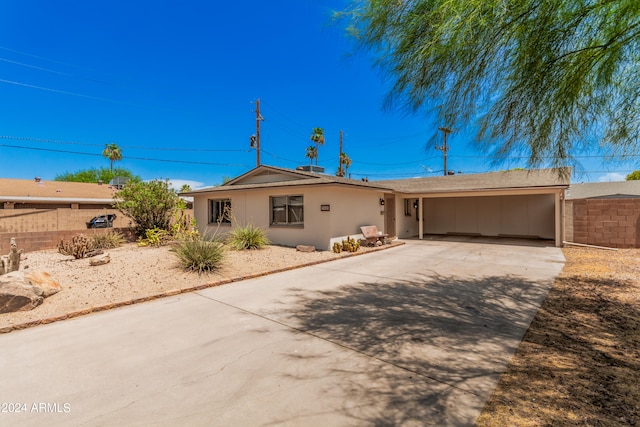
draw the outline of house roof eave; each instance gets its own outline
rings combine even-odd
[[[364,190],[368,190],[385,193],[394,193],[394,191],[386,187],[367,185],[361,185],[356,182],[352,183],[321,180],[315,181],[309,182],[291,181],[277,182],[265,184],[259,184],[237,185],[229,187],[222,186],[214,187],[207,189],[198,190],[197,192],[181,193],[182,195],[197,196],[205,194],[228,192],[249,191],[256,191],[277,188],[294,188],[298,187],[305,188],[309,187],[326,186],[354,187]]]
[[[0,196],[0,202],[34,203],[78,203],[82,204],[87,203],[110,204],[115,203],[118,199],[109,198],[111,199],[97,198],[69,198],[47,197],[14,196],[3,196]]]

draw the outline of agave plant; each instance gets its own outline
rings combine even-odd
[[[229,234],[228,243],[232,248],[237,250],[250,249],[259,249],[269,244],[269,241],[264,230],[252,224],[246,224],[248,225],[235,227]]]

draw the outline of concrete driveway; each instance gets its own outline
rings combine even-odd
[[[563,263],[563,255],[558,248],[461,238],[454,241],[409,241],[400,247],[133,306],[0,336],[0,425],[41,426],[155,425],[224,426],[287,425],[291,426],[392,425],[472,425],[505,368]]]

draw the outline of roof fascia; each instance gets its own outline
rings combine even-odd
[[[546,187],[532,187],[514,188],[492,189],[462,190],[448,190],[427,192],[397,192],[398,195],[405,196],[409,198],[421,197],[426,198],[464,197],[483,196],[512,195],[546,194],[553,194],[566,189],[566,186],[550,186]]]
[[[300,173],[299,171],[291,170],[283,168],[278,168],[266,165],[261,165],[221,185],[221,187],[225,187],[235,185],[239,182],[245,179],[259,174],[264,171],[268,171],[285,174],[291,176],[297,177],[314,178],[318,178],[318,176],[316,175]]]
[[[340,186],[355,187],[359,189],[385,193],[386,194],[396,192],[394,190],[384,187],[380,187],[364,186],[356,184],[337,182],[316,182],[318,183],[296,184],[292,184],[286,185],[286,184],[263,186],[258,186],[245,188],[217,186],[212,188],[207,191],[203,190],[197,193],[187,193],[190,195],[197,196],[205,194],[210,194],[228,192],[251,191],[261,191],[276,188],[300,188],[324,186]],[[288,181],[294,183],[296,181]]]

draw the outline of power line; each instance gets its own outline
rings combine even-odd
[[[149,84],[148,80],[143,80],[125,75],[115,76],[130,81],[134,84],[136,89],[143,83],[147,87],[158,91],[170,89],[171,92],[187,96],[197,96],[206,99],[215,99],[226,102],[233,101],[237,101],[237,99],[224,97],[218,97],[204,96],[199,92],[193,92],[189,93],[177,88],[176,86],[170,87],[165,83],[161,86]],[[8,60],[4,61],[10,62],[24,66],[70,77],[81,80],[104,84],[123,89],[132,89],[131,83],[120,84],[77,75],[69,73],[66,73],[16,61]],[[2,50],[27,56],[41,60],[63,65],[72,68],[94,72],[99,71],[95,69],[76,65],[54,59],[44,57],[30,53],[0,46]],[[106,99],[105,100],[112,102],[119,102],[128,105],[141,107],[140,105],[130,104],[121,101]],[[58,91],[57,89],[42,88],[46,90]],[[79,94],[78,96],[90,97],[89,95],[85,95]],[[115,77],[112,73],[110,77]],[[66,93],[64,90],[59,92]],[[71,92],[68,94],[75,94]],[[37,86],[32,87],[39,88]]]
[[[231,167],[250,167],[249,165],[245,164],[219,163],[211,162],[187,161],[168,159],[163,159],[127,156],[123,156],[122,159],[160,162],[171,163],[190,164],[207,165]],[[100,154],[63,150],[47,149],[43,148],[19,146],[3,144],[0,144],[1,147],[39,151],[59,153],[81,155],[99,157],[104,157]]]
[[[450,158],[468,158],[491,159],[503,159],[507,160],[514,159],[529,159],[529,156],[511,156],[489,155],[476,155],[478,156],[470,155],[449,155]],[[570,157],[578,159],[581,158],[608,158],[615,159],[613,158],[636,157],[640,157],[640,154],[624,154],[615,156],[602,154],[603,155],[580,155],[572,156]],[[540,156],[539,159],[554,159],[554,156]]]
[[[37,66],[16,61],[5,58],[0,58],[0,61],[29,68],[47,72],[54,74],[75,78],[98,83],[107,84],[107,83],[99,80],[83,77],[72,74],[59,71]]]
[[[363,164],[367,165],[378,166],[397,166],[413,164],[430,160],[437,158],[439,156],[434,156],[423,159],[408,162],[394,163],[375,163],[365,162],[354,160],[353,159],[353,163]]]
[[[248,149],[243,150],[239,149],[206,149],[184,148],[154,147],[132,146],[118,146],[122,149],[134,149],[160,151],[175,151],[198,152],[238,152],[247,153],[251,151]],[[100,147],[104,147],[105,144],[89,143],[65,141],[46,139],[42,139],[26,137],[6,136],[0,135],[0,139],[7,139],[23,141],[28,141],[46,143],[50,143],[68,145],[95,146]]]
[[[81,68],[76,65],[60,61],[53,59],[40,56],[26,52],[9,48],[4,46],[0,46],[0,49],[3,50],[10,52],[15,53],[22,55],[27,56],[41,60],[42,60],[59,64],[72,67]]]
[[[132,104],[122,101],[106,98],[89,95],[62,90],[45,87],[41,86],[33,85],[27,83],[12,81],[13,80],[0,79],[0,82],[14,85],[36,89],[46,91],[74,96],[79,97],[96,100],[118,103],[132,106],[141,107],[141,105]]]

